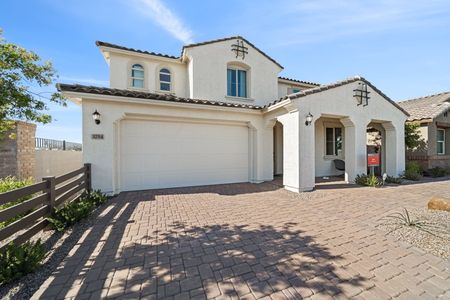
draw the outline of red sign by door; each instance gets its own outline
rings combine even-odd
[[[368,166],[379,166],[380,164],[380,158],[379,154],[368,154],[367,161]]]

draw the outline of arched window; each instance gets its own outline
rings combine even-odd
[[[248,98],[248,73],[249,69],[245,66],[230,64],[227,67],[227,96],[235,97]]]
[[[160,87],[159,87],[161,91],[171,91],[171,74],[170,70],[166,68],[162,68],[159,72],[159,83]]]
[[[138,64],[133,64],[131,70],[131,83],[132,87],[139,88],[144,88],[144,69],[142,65]]]

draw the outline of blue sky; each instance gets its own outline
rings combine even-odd
[[[202,41],[239,34],[245,37],[284,66],[283,76],[322,83],[328,83],[358,74],[364,76],[394,100],[400,100],[450,90],[450,0],[394,0],[372,1],[342,0],[280,0],[276,1],[252,0],[203,1],[197,0],[184,1],[166,0],[36,0],[32,1],[4,0],[0,2],[0,25],[7,40],[34,51],[44,58],[52,61],[60,76],[59,82],[71,82],[96,85],[108,85],[108,67],[94,43],[97,39],[140,49],[178,55],[183,44]],[[81,109],[69,103],[68,107],[50,106],[50,113],[55,119],[50,125],[38,126],[37,136],[81,142]],[[55,87],[48,87],[38,92],[52,92]]]

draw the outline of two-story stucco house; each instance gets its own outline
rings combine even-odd
[[[83,160],[92,164],[94,188],[113,193],[132,190],[241,182],[257,183],[273,180],[275,174],[282,175],[284,188],[296,192],[314,190],[316,177],[344,174],[346,182],[352,182],[356,175],[367,172],[367,128],[378,128],[382,137],[382,171],[397,176],[405,169],[404,126],[407,113],[369,82],[358,76],[327,85],[322,85],[279,77],[283,67],[276,61],[244,38],[238,36],[184,46],[179,57],[138,50],[102,42],[96,43],[110,68],[110,88],[65,84],[59,84],[58,88],[63,94],[82,106],[83,124]],[[333,160],[340,159],[345,161],[345,171],[336,170]]]
[[[450,92],[447,92],[399,102],[399,105],[404,108],[410,115],[406,123],[415,123],[420,125],[419,129],[421,140],[419,147],[412,149],[408,149],[406,156],[408,161],[414,161],[420,164],[425,170],[437,167],[450,167]]]

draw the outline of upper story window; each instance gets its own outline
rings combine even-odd
[[[142,65],[138,64],[133,64],[131,70],[131,86],[135,88],[144,88],[144,69]]]
[[[171,74],[170,70],[166,68],[162,68],[159,72],[159,89],[162,91],[171,91]]]
[[[445,153],[445,129],[437,129],[437,154],[442,155],[446,154]]]
[[[291,94],[300,92],[302,90],[299,88],[288,88],[288,94]]]
[[[238,68],[228,67],[227,70],[227,96],[229,96],[247,98],[247,70],[245,70]]]

